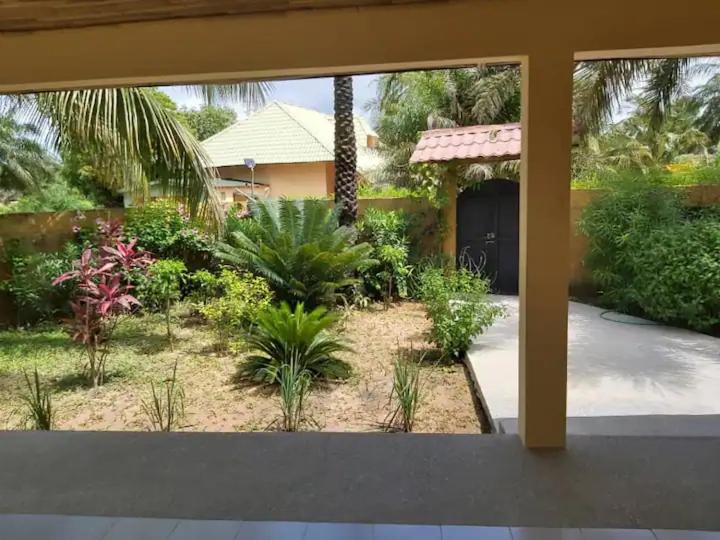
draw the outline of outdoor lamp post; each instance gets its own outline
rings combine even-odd
[[[251,196],[254,200],[254,169],[256,165],[256,163],[254,159],[250,158],[246,158],[245,160],[244,158],[244,165],[249,168],[250,168],[251,172]]]

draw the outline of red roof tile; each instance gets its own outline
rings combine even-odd
[[[410,160],[411,163],[443,162],[458,159],[470,159],[480,161],[514,160],[520,158],[521,146],[521,128],[519,123],[512,124],[472,126],[455,128],[430,130],[423,132]]]

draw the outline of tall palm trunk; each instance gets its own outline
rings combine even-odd
[[[358,212],[356,162],[356,144],[354,126],[352,77],[348,76],[334,77],[334,99],[335,133],[334,151],[335,157],[335,204],[340,207],[339,219],[340,225],[351,225],[356,221]]]

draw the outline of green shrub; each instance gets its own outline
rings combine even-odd
[[[489,284],[487,280],[465,269],[427,267],[419,277],[419,295],[427,309],[428,317],[432,321],[431,340],[449,357],[459,357],[467,351],[475,336],[482,333],[493,324],[497,317],[504,313],[501,306],[490,303],[487,298]]]
[[[181,298],[181,287],[186,278],[187,268],[181,260],[161,259],[152,264],[148,271],[141,290],[143,305],[151,305],[156,307],[164,313],[168,340],[172,349],[171,314],[172,306]]]
[[[0,290],[7,292],[11,297],[17,308],[17,318],[19,324],[33,324],[46,320],[51,320],[60,314],[68,313],[69,300],[75,291],[72,283],[64,283],[59,286],[53,286],[52,282],[55,277],[70,270],[74,260],[79,257],[82,248],[72,243],[68,243],[61,251],[52,253],[12,254],[7,257],[10,269],[10,275],[6,280],[0,283]]]
[[[387,303],[394,297],[406,298],[408,294],[408,279],[413,269],[409,264],[409,243],[407,237],[409,218],[404,211],[386,211],[374,208],[368,208],[358,224],[361,239],[373,245],[372,257],[380,263],[362,271],[363,283],[366,291],[370,296],[383,299]]]
[[[282,199],[278,201],[259,201],[253,207],[253,219],[258,225],[255,238],[239,230],[232,233],[230,243],[220,245],[216,256],[222,260],[265,277],[269,282],[279,298],[294,304],[302,302],[309,306],[335,303],[338,290],[357,282],[355,272],[368,266],[374,262],[370,257],[371,247],[367,243],[355,244],[355,232],[352,228],[338,227],[337,216],[335,212],[328,209],[325,201],[317,200],[296,201]]]
[[[152,253],[159,258],[182,259],[189,268],[198,268],[210,265],[215,242],[208,234],[204,232],[199,224],[190,220],[175,203],[168,201],[155,201],[146,205],[129,209],[125,225],[125,234],[127,238],[137,238],[139,247]]]
[[[579,226],[589,239],[588,252],[585,262],[601,294],[601,300],[606,306],[619,311],[644,315],[656,320],[708,331],[720,325],[720,217],[712,211],[694,211],[683,208],[680,196],[671,189],[640,181],[616,185],[613,190],[599,197],[585,208]]]
[[[248,273],[241,274],[225,269],[221,273],[218,282],[221,291],[220,296],[211,300],[205,305],[200,308],[200,313],[209,321],[216,333],[220,344],[224,346],[228,344],[232,337],[242,333],[255,322],[259,314],[269,306],[272,298],[272,294],[266,280]]]
[[[633,241],[633,249],[626,254],[632,273],[629,289],[631,302],[639,306],[643,313],[655,320],[685,326],[702,331],[711,331],[720,327],[720,220],[715,217],[705,217],[698,219],[660,227]]]
[[[202,269],[195,272],[188,276],[188,281],[190,290],[189,297],[192,301],[200,305],[206,305],[212,299],[216,297],[219,293],[221,286],[219,277],[207,270]]]
[[[321,306],[307,313],[302,303],[297,304],[293,311],[287,303],[283,302],[279,308],[270,307],[258,316],[256,324],[249,333],[247,343],[254,354],[250,355],[240,367],[239,373],[242,377],[271,384],[281,383],[283,366],[293,366],[298,373],[307,371],[312,378],[343,379],[350,375],[350,366],[338,358],[337,353],[348,350],[340,338],[328,332],[328,328],[337,321],[337,317]]]
[[[642,311],[634,293],[634,267],[628,256],[637,249],[636,243],[654,230],[680,222],[682,218],[681,202],[677,194],[668,188],[637,180],[618,184],[615,188],[592,201],[584,210],[579,223],[579,228],[588,238],[588,249],[585,262],[591,272],[592,278],[602,293],[604,302],[620,311],[633,312]]]

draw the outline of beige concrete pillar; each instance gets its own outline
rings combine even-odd
[[[573,60],[572,51],[538,51],[524,60],[522,67],[523,87],[522,110],[522,152],[520,202],[520,243],[519,430],[524,444],[530,448],[564,447],[566,431],[567,357],[567,331],[569,263],[570,159],[572,131],[572,112]]]
[[[444,233],[442,245],[442,253],[454,261],[456,256],[457,218],[457,179],[453,171],[444,181],[448,200],[442,211],[444,222]]]

